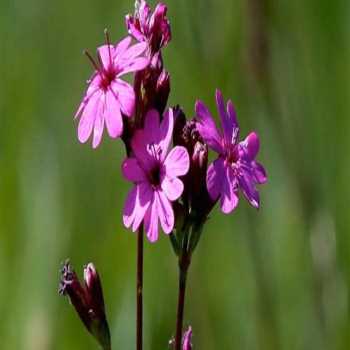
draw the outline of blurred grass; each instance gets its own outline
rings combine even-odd
[[[257,213],[242,200],[239,209],[231,216],[213,213],[194,257],[191,269],[186,310],[186,324],[193,324],[195,349],[345,349],[350,347],[349,299],[350,267],[350,217],[348,212],[350,167],[349,156],[350,68],[350,2],[343,0],[325,1],[192,0],[168,0],[168,5],[174,39],[165,52],[166,65],[172,76],[171,104],[180,103],[191,117],[195,99],[200,98],[214,111],[214,91],[217,86],[236,104],[243,137],[253,128],[259,132],[262,142],[260,159],[269,172],[269,183],[261,188],[262,208]],[[102,276],[115,349],[134,347],[134,326],[135,236],[124,229],[121,222],[121,209],[129,185],[123,181],[119,170],[124,151],[120,141],[105,140],[97,152],[77,141],[73,115],[85,88],[84,82],[92,71],[81,51],[87,47],[92,53],[103,40],[103,28],[108,27],[113,38],[118,39],[125,35],[124,15],[133,9],[133,1],[86,1],[0,0],[0,274],[1,349],[96,349],[95,341],[88,337],[68,303],[57,295],[58,269],[61,261],[69,256],[77,270],[87,261],[94,261]],[[167,239],[163,234],[156,245],[145,244],[145,349],[164,349],[174,330],[177,276],[176,262]]]

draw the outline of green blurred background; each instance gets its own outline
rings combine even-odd
[[[194,256],[189,278],[185,323],[193,325],[195,349],[205,350],[224,349],[309,350],[350,349],[349,291],[350,271],[349,159],[350,141],[350,2],[346,0],[273,1],[263,0],[167,0],[174,38],[165,51],[165,61],[172,78],[171,104],[180,103],[190,117],[193,113],[195,99],[200,98],[214,111],[214,88],[221,88],[226,98],[231,97],[236,105],[243,137],[254,128],[261,136],[260,160],[268,169],[269,183],[261,187],[262,207],[258,212],[243,201],[233,215],[225,216],[215,209]],[[97,345],[83,328],[68,302],[57,294],[60,263],[69,256],[79,275],[85,262],[93,261],[102,275],[109,320],[115,349],[133,349],[135,315],[135,235],[124,230],[121,219],[121,210],[129,185],[120,175],[120,164],[124,155],[121,141],[105,139],[97,151],[78,143],[73,115],[85,90],[85,81],[91,73],[89,61],[80,53],[87,47],[92,53],[103,40],[103,29],[108,26],[113,40],[125,36],[124,15],[133,11],[133,0],[98,1],[94,0],[0,0],[0,345],[0,349],[96,349]],[[177,265],[167,237],[162,234],[157,244],[145,244],[145,349],[166,349],[168,340],[174,333],[177,292]]]

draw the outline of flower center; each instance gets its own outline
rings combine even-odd
[[[115,78],[117,74],[115,69],[111,66],[106,70],[103,70],[101,77],[100,87],[104,90],[106,91],[108,89],[112,82]]]
[[[150,171],[149,176],[149,180],[151,184],[155,187],[158,187],[160,184],[160,169],[159,165],[157,165]]]
[[[160,185],[161,171],[161,160],[160,162],[161,156],[161,149],[158,145],[154,143],[150,143],[147,147],[150,154],[154,160],[154,165],[151,170],[150,170],[148,175],[149,181],[152,185],[156,187]]]
[[[235,145],[230,145],[226,153],[226,161],[232,165],[234,165],[239,159],[239,150],[237,146]]]

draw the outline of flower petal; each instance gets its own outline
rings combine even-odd
[[[162,191],[158,191],[154,194],[157,198],[158,204],[158,216],[164,233],[168,234],[172,232],[174,225],[174,214],[173,209],[169,200]]]
[[[108,69],[110,67],[114,65],[114,63],[115,49],[113,45],[103,45],[97,48],[97,50],[99,59],[104,69]]]
[[[92,76],[89,80],[89,85],[85,95],[74,117],[75,118],[76,118],[81,115],[82,112],[85,107],[88,103],[89,101],[98,90],[100,90],[100,83],[101,79],[97,71],[95,71]]]
[[[145,230],[148,238],[150,242],[154,242],[157,241],[158,237],[158,199],[157,201],[155,196],[151,204],[148,208],[145,214],[144,220]]]
[[[225,175],[222,179],[222,184],[220,200],[220,206],[223,213],[227,214],[233,211],[237,206],[239,201],[237,193],[237,182],[234,175],[233,171],[228,166],[225,170]]]
[[[139,29],[139,26],[136,24],[135,19],[133,16],[127,15],[126,18],[126,24],[128,32],[131,35],[138,41],[140,42],[145,41],[145,38],[143,34]]]
[[[224,162],[222,158],[219,158],[209,165],[207,172],[207,179],[206,177],[207,187],[208,191],[212,200],[216,200],[219,196],[221,192],[222,186],[223,177],[225,176],[224,167]]]
[[[137,71],[142,70],[147,67],[149,63],[149,59],[145,57],[136,57],[138,58],[134,58],[131,60],[122,60],[124,61],[118,63],[118,68],[120,69],[117,75],[119,77],[123,75],[128,73]]]
[[[248,155],[249,159],[254,160],[257,155],[259,151],[260,145],[259,137],[258,136],[255,132],[251,132],[246,138],[243,142],[247,152],[247,157]]]
[[[106,98],[104,115],[108,133],[110,137],[114,138],[118,137],[122,134],[123,130],[123,122],[120,109],[120,105],[113,91],[108,90],[106,94]]]
[[[170,201],[174,201],[180,197],[183,191],[184,187],[183,182],[179,179],[176,177],[172,177],[165,175],[161,182],[161,187],[167,197]]]
[[[146,27],[148,23],[150,15],[151,15],[151,9],[147,2],[145,0],[141,0],[138,11],[138,17],[140,21],[141,27]]]
[[[164,160],[167,153],[170,142],[172,138],[174,123],[173,109],[169,107],[169,110],[165,113],[162,121],[160,125],[159,138],[159,145],[161,149],[161,161],[163,161]]]
[[[231,124],[232,122],[233,131],[232,133],[231,140],[230,140],[232,144],[236,144],[238,140],[239,136],[239,124],[238,124],[236,112],[233,104],[231,100],[230,99],[227,103],[227,111]]]
[[[99,107],[101,94],[99,93],[95,93],[89,100],[83,110],[81,116],[78,127],[78,138],[81,143],[85,143],[91,135],[97,112]]]
[[[153,200],[154,194],[152,189],[150,185],[146,182],[143,182],[137,185],[137,194],[135,210],[135,215],[133,224],[132,229],[134,233],[139,227],[141,223],[144,218],[146,211],[152,202]]]
[[[234,127],[225,108],[225,104],[224,101],[223,96],[220,90],[216,89],[216,101],[217,107],[221,120],[222,127],[224,135],[225,138],[227,142],[231,143],[232,138],[233,128]]]
[[[145,174],[143,170],[140,166],[136,158],[126,158],[122,164],[122,173],[125,179],[126,179],[133,182],[137,182],[146,181],[147,179]]]
[[[141,42],[143,43],[140,43],[132,45],[120,55],[118,57],[119,60],[123,60],[128,61],[134,60],[135,58],[139,56],[147,49],[148,45],[146,42]]]
[[[255,187],[254,180],[249,174],[248,172],[244,171],[243,172],[242,176],[239,177],[239,184],[242,191],[244,195],[248,201],[253,207],[258,208],[259,208],[260,200],[259,194]]]
[[[94,123],[94,128],[93,141],[92,146],[94,149],[97,148],[101,141],[103,133],[104,127],[104,123],[103,108],[106,108],[105,104],[104,106],[103,96],[101,96]]]
[[[144,129],[145,143],[148,144],[157,144],[159,143],[160,131],[160,127],[159,114],[157,110],[153,109],[152,109],[147,112],[147,113],[145,117],[144,125]]]
[[[125,50],[126,51],[130,44],[132,39],[130,36],[127,36],[123,39],[117,44],[116,45],[114,49],[114,60],[119,59],[117,58],[124,54]]]
[[[267,174],[263,166],[259,163],[254,161],[252,164],[255,180],[258,184],[263,184],[267,182]]]
[[[164,162],[165,170],[167,175],[173,177],[182,176],[186,174],[188,172],[190,164],[189,156],[187,150],[182,146],[175,146],[169,153],[166,158]]]
[[[223,153],[223,149],[221,143],[221,137],[217,129],[213,119],[209,111],[202,101],[197,101],[195,107],[196,114],[198,118],[199,123],[197,125],[198,130],[204,140],[208,145],[212,149],[219,154]]]
[[[131,145],[133,152],[135,156],[138,160],[143,169],[147,172],[147,171],[151,170],[154,165],[155,160],[150,155],[147,150],[147,146],[145,134],[144,130],[136,130],[133,136],[131,141]]]
[[[133,186],[133,187],[129,192],[127,196],[123,210],[123,222],[125,226],[125,227],[129,228],[132,224],[135,218],[135,212],[137,193],[138,191],[137,186]]]
[[[111,88],[120,105],[120,106],[122,113],[129,117],[133,115],[134,111],[135,101],[135,95],[133,87],[128,83],[120,79],[116,79],[111,85]]]

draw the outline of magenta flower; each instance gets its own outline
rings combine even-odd
[[[192,350],[192,345],[191,341],[192,335],[192,330],[191,326],[189,326],[187,331],[184,333],[183,340],[183,345],[182,349],[185,350]]]
[[[176,146],[168,154],[168,149],[172,136],[174,122],[172,108],[165,115],[161,123],[157,110],[151,110],[146,114],[144,128],[135,132],[131,144],[134,157],[126,159],[122,165],[122,171],[125,178],[135,184],[128,195],[123,212],[123,219],[124,225],[128,228],[132,226],[132,230],[135,232],[143,221],[149,242],[155,242],[158,238],[158,220],[164,232],[168,235],[173,230],[174,224],[174,214],[171,202],[177,200],[182,194],[184,187],[183,183],[178,177],[186,174],[189,169],[189,157],[186,149],[181,146]]]
[[[220,205],[223,212],[228,213],[235,209],[238,203],[238,191],[241,190],[250,204],[256,208],[259,208],[259,194],[256,188],[256,184],[264,184],[267,180],[267,175],[262,165],[255,161],[257,155],[259,150],[259,137],[255,132],[251,132],[244,141],[238,142],[239,134],[239,128],[234,107],[231,100],[229,99],[226,110],[221,92],[217,89],[216,94],[216,101],[219,114],[221,119],[222,131],[218,130],[210,113],[206,107],[201,101],[197,101],[195,108],[199,123],[197,127],[202,137],[211,149],[218,153],[218,157],[209,167],[207,173],[207,186],[209,194],[213,200],[220,199]]]
[[[152,54],[158,51],[171,40],[171,31],[169,22],[166,16],[167,9],[166,5],[162,3],[158,3],[153,13],[151,13],[151,9],[145,0],[141,0],[140,2],[136,1],[137,7],[134,16],[128,15],[126,17],[126,23],[129,34],[133,36],[138,42],[147,42]]]
[[[91,79],[88,81],[89,85],[85,96],[77,111],[75,118],[80,117],[78,129],[78,138],[80,142],[85,143],[93,132],[93,140],[92,145],[94,149],[100,144],[104,128],[106,126],[109,136],[113,138],[119,137],[123,131],[123,125],[122,114],[129,117],[133,115],[135,102],[135,94],[132,86],[120,78],[125,74],[143,69],[149,64],[149,60],[141,55],[145,50],[148,45],[141,43],[130,46],[131,41],[131,37],[127,37],[114,46],[109,43],[108,34],[106,34],[107,40],[107,44],[102,46],[97,49],[98,55],[98,62],[95,62],[91,56],[87,53],[88,57],[92,62],[95,69]]]

